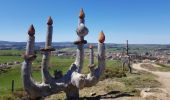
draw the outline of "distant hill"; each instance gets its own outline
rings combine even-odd
[[[170,45],[154,44],[129,44],[129,48],[132,49],[137,49],[135,50],[142,49],[148,49],[146,50],[155,49],[170,49]],[[4,41],[0,41],[0,47],[1,51],[3,49],[7,50],[5,49],[18,49],[20,50],[25,49],[26,45],[26,42],[18,42]],[[63,48],[76,48],[76,45],[72,43],[74,42],[53,42],[52,45],[53,47],[58,49]],[[110,43],[106,43],[106,48],[111,49],[117,50],[121,50],[126,48],[126,44],[120,44]],[[44,48],[45,42],[36,42],[35,45],[36,49]],[[87,48],[89,44],[91,44],[95,47],[97,47],[97,43],[90,43],[84,46],[86,47],[84,48]]]

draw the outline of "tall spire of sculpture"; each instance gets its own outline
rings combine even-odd
[[[52,20],[51,16],[48,18],[47,25],[52,25],[53,24],[53,20]]]
[[[84,21],[85,23],[84,17],[85,19],[85,14],[82,8],[81,8],[79,16],[79,22],[78,27],[76,31],[78,36],[79,36],[79,40],[75,42],[77,43],[74,44],[78,44],[81,43],[85,44],[88,42],[84,40],[84,38],[88,33],[88,28],[86,27]]]
[[[105,45],[104,40],[105,42],[105,36],[103,31],[102,30],[99,34],[99,38],[98,42],[99,40],[98,47],[98,66],[100,75],[99,73],[100,76],[103,71],[105,67]],[[99,75],[98,77],[100,77]]]
[[[103,31],[101,31],[99,35],[99,41],[100,43],[104,43],[105,39],[105,36]]]
[[[84,21],[85,14],[83,10],[82,8],[80,11],[79,18],[79,22],[78,27],[76,31],[78,36],[78,40],[73,43],[77,45],[77,55],[75,63],[78,67],[79,68],[78,70],[80,73],[83,65],[84,59],[84,51],[83,47],[84,49],[84,44],[88,43],[86,42],[88,41],[84,40],[84,38],[88,33],[88,28],[85,26]]]
[[[82,22],[84,25],[85,22],[84,17],[85,19],[85,14],[82,8],[80,9],[79,18],[79,26]]]
[[[49,48],[47,47],[51,46],[52,42],[52,38],[53,28],[52,23],[53,25],[53,21],[51,17],[51,15],[48,19],[47,24],[48,25],[47,28],[47,32],[46,39],[45,48]]]
[[[29,38],[28,43],[28,45],[26,47],[26,55],[33,55],[34,53],[34,44],[35,40],[33,39],[35,39],[34,34],[35,36],[35,30],[33,25],[31,25],[28,31]]]
[[[52,50],[53,52],[54,48],[52,48],[52,40],[53,28],[52,23],[53,25],[53,21],[51,17],[51,15],[48,19],[47,24],[47,30],[46,37],[45,48],[40,50],[43,51],[42,63],[41,67],[42,65],[41,70],[42,76],[42,80],[44,83],[48,83],[52,80],[52,76],[50,74],[48,70],[50,58],[50,54]]]
[[[82,8],[80,10],[79,18],[84,19],[85,18],[85,14]]]
[[[31,25],[28,31],[29,36],[34,36],[35,32],[34,26],[32,25]]]

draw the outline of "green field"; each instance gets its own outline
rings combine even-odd
[[[155,84],[157,84],[156,86],[159,86],[159,83],[153,78],[156,77],[152,75],[147,73],[135,74],[128,74],[122,71],[121,67],[121,63],[120,61],[112,60],[107,60],[106,63],[106,68],[101,78],[102,82],[105,79],[109,79],[109,78],[122,83],[123,84],[125,84],[125,88],[122,89],[114,84],[108,87],[109,86],[103,86],[102,84],[103,88],[105,88],[107,92],[112,91],[110,90],[119,88],[118,89],[123,92],[124,91],[130,93],[137,93],[136,88],[142,88],[149,85],[149,86],[154,87],[155,87],[154,83]],[[21,93],[18,95],[23,96],[23,88],[21,76],[21,65],[16,65],[9,69],[5,72],[0,72],[0,99],[7,100],[11,100],[12,98],[19,98],[15,96],[17,95],[12,94],[11,89],[11,85],[13,79],[15,82],[14,89],[15,93]],[[55,69],[60,70],[63,72],[63,74],[66,73],[66,72],[70,66],[74,61],[74,58],[70,57],[60,57],[52,56],[50,60],[49,70],[52,76]],[[41,75],[40,68],[42,56],[40,53],[37,53],[37,58],[34,60],[32,69],[33,77],[37,82],[41,82]],[[20,56],[16,55],[11,55],[5,54],[7,55],[1,55],[0,58],[0,63],[9,62],[18,61],[22,62],[23,60]],[[83,70],[83,73],[87,73],[89,72],[88,65],[89,62],[88,59],[85,59]],[[16,52],[19,54],[23,53],[23,51],[18,51],[14,50],[14,51],[7,50],[2,52],[7,52],[11,54],[11,53],[15,51]],[[56,98],[64,98],[62,93],[60,97],[60,94],[56,94],[58,95],[54,97]],[[97,66],[97,61],[95,58],[95,63]],[[95,86],[92,88],[96,88]],[[87,57],[86,57],[84,58],[89,58]]]
[[[21,70],[21,65],[18,65],[8,70],[7,72],[3,73],[0,74],[0,96],[4,96],[9,94],[10,92],[11,94],[11,83],[13,79],[15,82],[15,91],[20,90],[22,90],[23,85],[22,87]],[[66,72],[70,66],[74,61],[75,60],[69,57],[58,57],[52,56],[50,60],[50,65],[49,70],[52,75],[53,75],[54,70],[58,69],[59,70],[63,71],[63,73],[67,73]],[[41,80],[40,65],[42,55],[38,54],[38,56],[34,62],[33,63],[33,69],[32,67],[33,76],[35,80],[40,82]],[[17,56],[0,56],[0,63],[16,61],[23,61],[23,59],[21,57]],[[116,65],[116,67],[121,65],[120,62],[116,61],[107,61],[107,67],[113,67],[113,65]],[[86,73],[88,72],[88,59],[85,59],[84,68],[83,67],[83,72]],[[8,52],[14,52],[12,51],[5,51]],[[95,63],[97,62],[96,60]],[[5,52],[4,50],[3,52]]]

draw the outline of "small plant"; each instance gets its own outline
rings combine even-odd
[[[119,68],[115,68],[107,67],[101,77],[101,80],[109,78],[115,78],[115,77],[119,78],[126,77],[126,75],[124,71],[123,71]]]

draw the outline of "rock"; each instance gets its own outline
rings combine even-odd
[[[20,64],[20,62],[18,61],[13,62],[16,64]]]
[[[95,96],[96,94],[97,93],[94,92],[90,93],[90,96]]]
[[[7,65],[15,65],[11,62],[8,62]]]
[[[145,98],[153,96],[155,94],[152,92],[150,92],[150,88],[145,88],[147,89],[143,89],[140,93],[140,96],[143,98]]]

